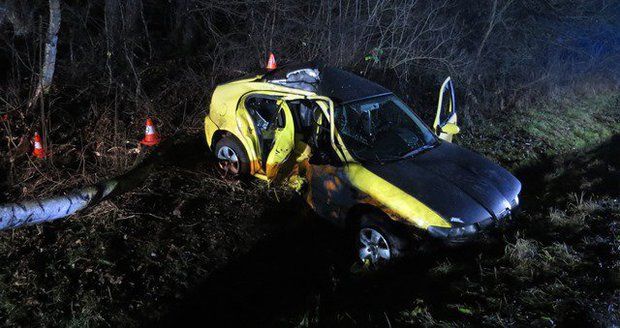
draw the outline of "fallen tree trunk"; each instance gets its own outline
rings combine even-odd
[[[0,230],[15,228],[20,226],[55,220],[61,218],[68,216],[87,207],[92,204],[96,203],[111,194],[118,184],[117,180],[112,180],[106,182],[74,191],[64,196],[59,196],[42,200],[37,200],[0,205]]]
[[[57,196],[45,199],[4,204],[0,204],[0,230],[16,228],[22,226],[51,221],[69,216],[83,209],[93,206],[103,200],[126,192],[140,185],[152,171],[154,167],[166,160],[179,160],[178,156],[169,150],[182,148],[182,143],[187,142],[187,139],[180,139],[179,143],[170,141],[163,143],[146,158],[125,174],[113,179],[90,186],[75,190],[63,196]],[[164,155],[170,153],[168,158]]]

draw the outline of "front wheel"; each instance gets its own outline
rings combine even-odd
[[[371,265],[375,267],[379,267],[394,262],[398,259],[403,257],[407,248],[408,242],[407,238],[401,236],[401,232],[397,231],[396,227],[387,219],[377,215],[365,214],[361,219],[357,235],[358,255],[359,260],[365,265]]]

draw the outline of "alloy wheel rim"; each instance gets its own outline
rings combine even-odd
[[[222,170],[224,174],[231,173],[235,175],[239,173],[239,162],[238,157],[236,153],[232,148],[227,146],[222,146],[218,151],[216,156],[218,159],[218,165],[221,171]]]
[[[359,249],[359,257],[362,262],[369,262],[375,265],[389,261],[391,257],[391,251],[388,243],[385,237],[378,231],[372,228],[362,228],[359,233],[360,248]]]

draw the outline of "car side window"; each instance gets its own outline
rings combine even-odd
[[[259,130],[266,130],[270,124],[276,121],[277,126],[284,126],[284,118],[277,119],[276,115],[278,112],[277,98],[264,96],[251,96],[246,99],[245,106],[252,117],[256,125]]]

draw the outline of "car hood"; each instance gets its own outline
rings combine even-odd
[[[367,169],[420,201],[447,220],[458,218],[462,220],[464,224],[471,224],[492,217],[498,218],[514,205],[514,201],[521,189],[521,184],[511,173],[481,156],[460,146],[445,142],[441,142],[436,147],[407,159],[383,164],[377,163],[369,163],[363,164]]]

